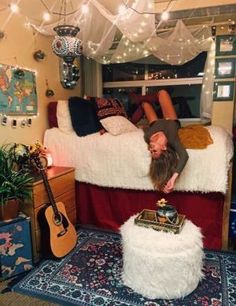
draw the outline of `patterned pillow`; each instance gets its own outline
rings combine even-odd
[[[109,133],[115,136],[118,135],[125,133],[137,131],[138,129],[135,125],[130,122],[129,120],[122,116],[116,116],[118,115],[114,116],[110,116],[100,120],[100,121],[102,125],[106,130]]]
[[[116,99],[111,98],[105,99],[107,98],[96,98],[97,112],[98,119],[101,120],[107,117],[114,116],[118,116],[116,115],[127,117],[127,116],[126,112],[122,103]]]

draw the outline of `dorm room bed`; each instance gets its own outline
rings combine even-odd
[[[77,211],[77,221],[81,224],[91,224],[103,228],[117,230],[130,216],[138,213],[143,209],[155,209],[157,200],[164,197],[189,219],[202,229],[204,237],[204,247],[211,249],[218,249],[227,247],[228,231],[228,218],[230,203],[230,168],[233,151],[231,136],[223,128],[216,126],[207,126],[214,142],[205,149],[197,150],[188,150],[189,160],[180,177],[175,187],[175,191],[167,195],[153,190],[152,184],[148,175],[150,160],[150,155],[143,137],[143,133],[141,129],[115,136],[108,133],[102,135],[95,133],[80,138],[74,131],[67,133],[63,132],[55,126],[56,119],[55,104],[49,110],[50,129],[46,130],[44,137],[44,144],[52,154],[54,166],[71,166],[75,168]]]

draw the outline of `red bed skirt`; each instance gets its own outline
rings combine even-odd
[[[116,230],[131,216],[138,213],[144,209],[156,209],[155,203],[160,199],[164,197],[170,203],[176,207],[179,213],[183,214],[195,224],[201,228],[204,238],[204,247],[210,249],[221,249],[222,245],[222,226],[223,214],[224,196],[220,193],[206,193],[174,192],[167,195],[161,193],[150,191],[124,190],[126,189],[100,187],[85,183],[76,182],[77,217],[77,221],[81,224],[89,224],[100,228]]]

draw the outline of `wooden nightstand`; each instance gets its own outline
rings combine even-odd
[[[47,175],[50,186],[56,202],[63,202],[69,219],[74,225],[76,222],[76,215],[75,192],[74,168],[64,167],[52,167],[47,170]],[[38,221],[37,217],[40,210],[49,202],[46,190],[44,184],[40,174],[35,176],[34,181],[32,184],[32,199],[22,204],[21,210],[27,215],[31,218],[31,228],[32,236],[33,254],[34,262],[38,262],[41,257],[41,235]]]

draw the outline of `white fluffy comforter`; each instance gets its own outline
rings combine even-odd
[[[150,155],[143,137],[143,131],[140,129],[135,132],[128,133],[117,136],[113,136],[107,133],[101,136],[99,132],[85,137],[79,137],[74,133],[66,134],[62,132],[57,128],[53,128],[45,131],[44,144],[52,153],[54,165],[61,166],[73,166],[76,170],[76,180],[106,187],[109,187],[142,190],[153,190],[153,186],[148,175],[150,160]],[[213,126],[208,127],[214,143],[203,150],[192,150],[188,149],[189,159],[175,186],[175,190],[181,191],[220,192],[225,193],[227,188],[227,181],[228,171],[233,153],[233,148],[231,136],[221,127]]]

